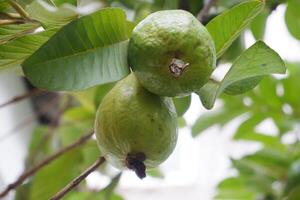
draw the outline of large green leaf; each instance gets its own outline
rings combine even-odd
[[[241,55],[233,64],[231,68],[227,73],[224,78],[220,83],[211,81],[200,89],[198,93],[203,105],[208,109],[212,108],[217,97],[226,89],[233,85],[236,94],[239,93],[243,93],[256,86],[257,82],[257,78],[274,73],[285,73],[286,69],[283,61],[278,54],[264,43],[259,41],[252,46],[244,52]]]
[[[65,6],[67,5],[63,5],[57,8],[52,6],[51,6],[44,1],[40,0],[36,0],[38,1],[33,1],[31,4],[26,7],[26,10],[29,14],[31,18],[36,20],[42,23],[45,28],[55,28],[60,27],[64,25],[77,18],[78,18],[79,14],[76,12],[75,7],[73,8],[69,6],[71,5]]]
[[[34,34],[27,35],[1,45],[0,46],[0,71],[6,69],[14,68],[19,67],[22,62],[32,54],[44,43],[58,30],[48,30],[46,31]]]
[[[224,12],[213,19],[206,25],[206,27],[210,33],[215,43],[216,50],[217,54],[217,58],[221,56],[231,44],[240,34],[250,23],[255,16],[263,9],[264,5],[264,0],[253,0],[251,1],[247,1],[237,5],[230,9]]]
[[[34,86],[54,91],[64,90],[71,91],[81,90],[96,85],[115,81],[120,79],[129,73],[129,68],[127,62],[127,58],[128,34],[126,17],[123,10],[116,8],[107,8],[98,11],[90,15],[85,16],[68,24],[61,29],[37,51],[23,63],[23,70],[26,76]]]
[[[299,13],[300,8],[300,4],[299,0],[289,0],[288,3],[288,5],[285,14],[285,18],[286,24],[290,33],[296,38],[300,40],[300,11]]]

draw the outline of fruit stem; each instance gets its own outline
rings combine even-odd
[[[173,76],[177,78],[181,76],[184,71],[189,65],[189,63],[183,63],[185,62],[181,60],[176,58],[173,58],[169,66],[169,69]]]
[[[140,179],[144,179],[142,178],[146,177],[146,167],[143,162],[145,161],[146,157],[144,153],[138,152],[140,153],[131,154],[131,153],[127,155],[126,161],[126,165],[129,169],[133,170]]]

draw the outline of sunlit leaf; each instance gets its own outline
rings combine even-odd
[[[61,29],[37,51],[23,63],[23,71],[32,84],[40,88],[55,91],[65,90],[70,91],[76,91],[88,88],[96,85],[115,81],[120,79],[129,73],[129,68],[127,62],[127,56],[128,34],[126,17],[123,10],[116,8],[107,8],[98,11],[90,15],[85,16],[68,24]]]
[[[32,54],[44,43],[57,31],[55,30],[49,30],[42,32],[28,35],[18,38],[14,40],[1,45],[0,46],[0,71],[3,70],[19,68],[21,63]]]
[[[57,28],[62,26],[77,18],[78,18],[79,14],[76,11],[74,6],[74,8],[67,5],[63,5],[57,8],[52,6],[41,0],[36,0],[38,1],[33,1],[31,4],[26,7],[26,10],[29,14],[31,18],[36,20],[42,23],[45,28],[51,27],[52,28]]]
[[[16,38],[21,37],[29,33],[31,33],[39,27],[40,27],[40,25],[39,23],[35,23],[31,22],[33,23],[29,23],[10,25],[0,25],[0,45],[3,44],[8,41],[12,40]]]
[[[232,8],[225,11],[210,21],[206,26],[212,37],[215,43],[216,50],[217,54],[217,58],[221,56],[231,44],[240,34],[250,23],[255,16],[263,9],[264,5],[264,1],[260,0],[250,0],[252,1],[247,1],[237,5]]]
[[[220,83],[211,81],[200,89],[198,93],[203,105],[208,109],[212,108],[216,99],[224,90],[229,88],[230,86],[234,85],[235,94],[239,93],[243,93],[256,86],[257,82],[255,78],[257,78],[274,73],[285,73],[286,69],[283,61],[278,54],[264,43],[259,41],[252,46],[244,52],[241,55],[234,63],[223,79]]]

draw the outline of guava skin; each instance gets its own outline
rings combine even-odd
[[[147,169],[152,168],[157,166],[167,159],[174,149],[177,141],[177,115],[173,104],[172,99],[158,96],[151,93],[142,87],[133,73],[128,76],[117,83],[107,95],[103,99],[97,111],[95,126],[95,130],[96,136],[101,152],[107,160],[110,163],[117,168],[122,169],[126,167],[129,168],[128,163],[128,155],[137,155],[141,154],[145,157],[140,160]]]
[[[134,29],[129,42],[128,53],[128,63],[143,86],[151,92],[161,96],[168,96],[170,97],[187,95],[201,88],[204,84],[208,82],[210,76],[216,65],[216,55],[214,43],[209,33],[203,25],[189,12],[181,10],[168,10],[164,11],[159,11],[151,14],[138,24]],[[182,70],[179,76],[173,73],[170,67],[174,59],[187,65]]]

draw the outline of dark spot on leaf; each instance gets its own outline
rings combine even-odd
[[[268,66],[266,65],[268,64],[264,63],[260,65],[263,67]]]

